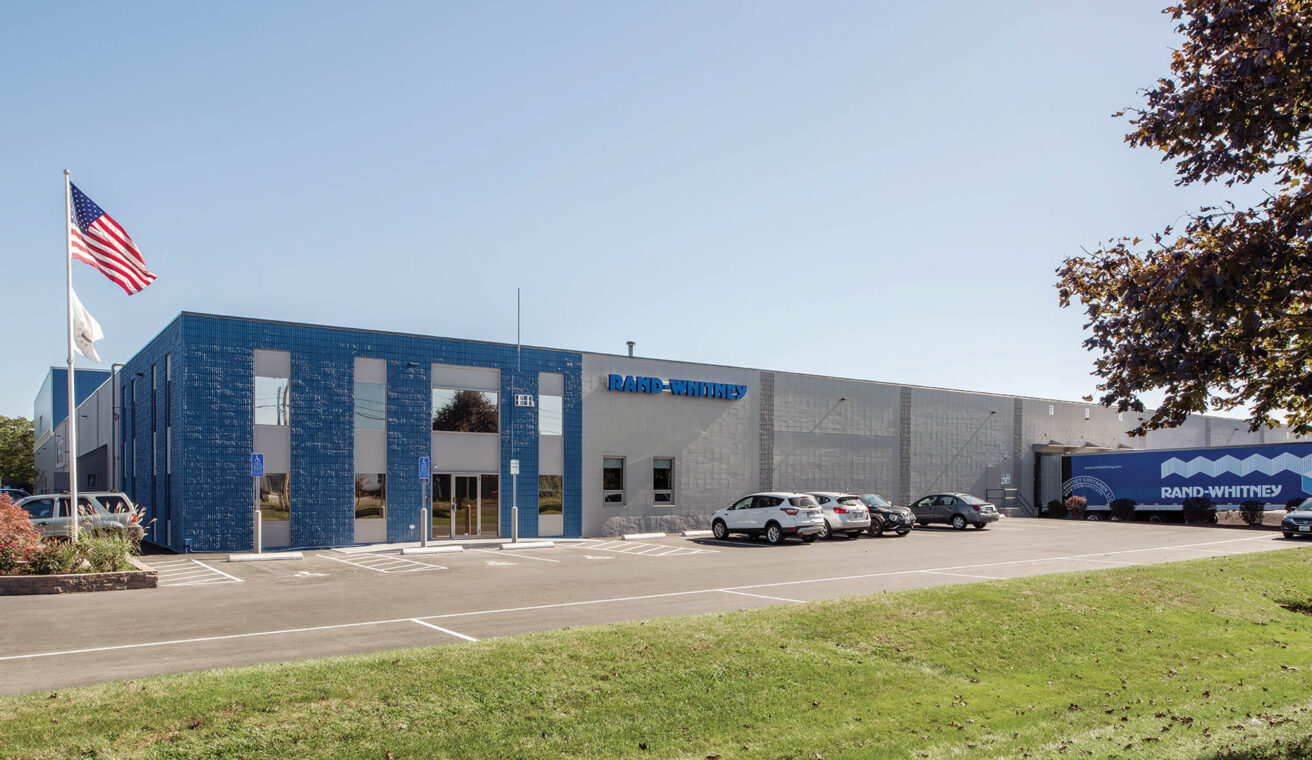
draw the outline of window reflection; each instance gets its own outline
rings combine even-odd
[[[289,379],[269,377],[256,376],[254,386],[254,422],[258,425],[289,425]]]
[[[540,515],[558,515],[563,514],[563,477],[559,475],[539,475],[539,491],[538,502]]]
[[[259,506],[261,513],[261,519],[265,522],[290,520],[290,484],[289,474],[283,474],[267,474],[259,479]]]
[[[443,432],[498,433],[498,393],[491,391],[485,391],[461,389],[432,388],[432,430]]]
[[[387,417],[386,396],[386,385],[378,383],[370,383],[356,382],[355,388],[354,422],[356,429],[385,429]]]
[[[547,395],[539,395],[539,435],[563,435],[563,400],[561,396]]]
[[[386,518],[386,474],[355,474],[355,519],[371,519]]]

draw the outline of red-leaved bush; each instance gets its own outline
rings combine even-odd
[[[15,505],[11,498],[6,494],[0,494],[0,573],[12,572],[20,562],[24,562],[41,547],[40,535],[31,523],[28,513]]]

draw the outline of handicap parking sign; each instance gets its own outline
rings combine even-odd
[[[253,453],[251,456],[251,471],[252,477],[263,477],[264,473],[264,462],[263,455],[259,453]]]

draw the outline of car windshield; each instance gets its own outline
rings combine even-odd
[[[789,498],[789,503],[795,507],[811,507],[818,506],[817,502],[810,496],[796,496]]]
[[[861,499],[866,505],[876,507],[882,507],[891,506],[890,502],[889,502],[877,494],[865,494],[860,497]]]
[[[1300,505],[1295,511],[1304,512],[1312,512],[1312,500],[1309,500]]]
[[[967,504],[972,505],[982,505],[987,503],[987,502],[971,495],[965,494],[957,494],[958,498]]]
[[[848,496],[837,499],[838,503],[845,506],[862,506],[862,502],[856,496]]]

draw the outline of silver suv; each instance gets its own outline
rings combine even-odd
[[[80,530],[94,530],[100,528],[115,528],[125,531],[139,540],[144,536],[144,529],[141,523],[141,512],[126,495],[119,492],[78,492],[78,526]],[[67,539],[71,537],[71,529],[69,513],[69,496],[65,494],[39,494],[20,500],[16,505],[28,512],[30,521],[43,538]]]
[[[865,504],[855,495],[837,492],[809,492],[811,496],[815,497],[823,512],[826,523],[819,538],[830,539],[837,533],[844,533],[850,538],[856,538],[871,526],[871,518]]]
[[[911,504],[910,507],[919,525],[924,526],[932,522],[942,522],[950,524],[954,529],[963,530],[969,525],[982,530],[990,523],[997,521],[1000,517],[994,505],[970,494],[958,493],[941,493],[926,496]]]
[[[734,533],[745,534],[753,537],[763,535],[768,543],[776,545],[791,536],[800,538],[807,543],[813,542],[824,529],[825,521],[820,507],[811,495],[787,492],[769,492],[749,495],[740,499],[730,506],[716,511],[712,516],[712,530],[715,537],[722,540]]]

